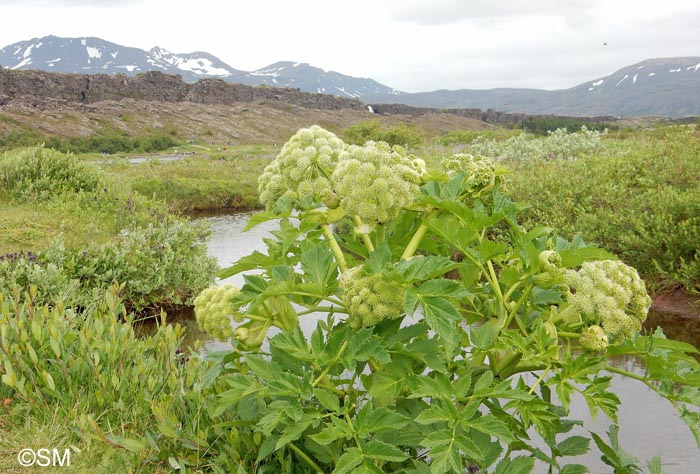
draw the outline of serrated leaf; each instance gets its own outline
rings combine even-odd
[[[562,467],[560,474],[589,474],[589,470],[586,466],[579,464],[567,464]]]
[[[306,280],[311,282],[315,282],[325,286],[330,280],[334,280],[337,276],[337,265],[330,250],[326,245],[316,244],[304,250],[301,257],[301,268],[304,273]]]
[[[389,265],[392,259],[390,250],[388,244],[385,243],[377,247],[376,247],[374,251],[370,253],[365,263],[365,267],[372,273],[379,273],[383,271],[385,267]]]
[[[270,435],[265,438],[259,448],[258,453],[256,460],[256,463],[259,463],[271,454],[276,450],[276,445],[280,435],[273,434],[275,435]]]
[[[221,279],[225,279],[242,272],[262,268],[268,268],[275,264],[275,259],[258,251],[254,251],[252,254],[240,258],[236,263],[217,272],[216,276]]]
[[[482,350],[489,350],[493,345],[496,338],[496,333],[492,325],[487,323],[477,327],[472,327],[470,331],[470,340],[473,346]]]
[[[453,280],[442,278],[438,278],[436,279],[432,279],[425,282],[415,289],[415,294],[422,296],[436,296],[440,297],[461,299],[470,295],[469,291],[464,288],[460,282]]]
[[[424,281],[441,276],[460,265],[454,261],[447,257],[439,256],[416,256],[409,260],[401,260],[395,267],[398,273],[401,274],[405,282]]]
[[[373,433],[388,430],[394,430],[399,429],[409,423],[410,419],[403,415],[384,407],[378,408],[371,407],[370,404],[365,404],[357,413],[354,422],[355,428],[358,433],[363,436]]]
[[[443,298],[437,297],[419,297],[423,310],[423,314],[426,322],[439,336],[445,340],[449,352],[459,346],[461,340],[459,331],[456,328],[456,323],[461,317],[460,313],[454,305],[449,301]]]
[[[243,230],[245,232],[251,229],[260,224],[273,220],[279,219],[287,217],[291,214],[287,213],[279,214],[269,211],[262,211],[264,212],[259,212],[251,216]]]
[[[338,422],[334,420],[333,424],[327,426],[322,430],[320,432],[308,437],[318,443],[325,446],[335,441],[352,437],[352,432],[350,428],[346,423]]]
[[[334,395],[328,391],[321,388],[314,389],[314,394],[318,400],[321,405],[328,410],[334,412],[340,412],[340,406],[339,401],[336,395]]]
[[[345,452],[339,459],[333,472],[333,474],[345,474],[353,472],[354,468],[360,464],[363,460],[363,455],[361,451],[357,448],[348,448]]]
[[[481,432],[490,436],[493,436],[505,443],[509,443],[515,441],[515,438],[505,423],[493,415],[489,414],[471,420],[466,424],[471,428]]]
[[[609,252],[603,249],[595,247],[583,247],[581,248],[571,248],[563,250],[559,252],[561,257],[561,266],[564,268],[571,268],[579,266],[588,261],[617,259],[617,257]]]
[[[314,414],[305,414],[302,419],[290,425],[285,429],[283,431],[275,446],[275,450],[276,450],[301,437],[304,431],[309,428],[313,422],[317,420],[317,416]]]
[[[460,453],[458,448],[453,442],[451,443],[438,446],[431,449],[429,455],[432,459],[431,468],[431,474],[442,474],[454,472],[461,473],[462,471],[462,462]]]
[[[582,436],[571,436],[558,444],[557,449],[561,456],[578,456],[587,453],[589,450],[590,439]]]
[[[362,449],[365,456],[373,459],[377,459],[386,461],[399,462],[406,460],[408,457],[404,452],[393,446],[381,441],[373,440],[366,444]]]
[[[495,474],[530,474],[534,468],[534,459],[531,457],[520,456],[510,459],[505,458],[499,462],[494,473]]]

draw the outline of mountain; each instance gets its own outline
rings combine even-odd
[[[282,61],[273,64],[261,69],[241,75],[237,75],[230,80],[250,85],[256,85],[263,84],[275,87],[289,87],[298,88],[306,92],[316,92],[361,99],[366,96],[386,95],[391,96],[401,95],[401,92],[381,84],[369,78],[356,78],[331,71],[329,72],[305,63],[297,63]]]
[[[279,62],[251,72],[234,69],[213,55],[203,52],[176,54],[159,47],[154,47],[148,51],[119,45],[95,37],[73,38],[60,38],[53,35],[12,44],[0,50],[0,65],[10,69],[36,69],[54,72],[91,74],[120,74],[133,75],[152,70],[170,74],[179,74],[186,82],[194,82],[203,78],[219,78],[229,82],[251,85],[264,85],[297,88],[304,92],[315,92],[353,98],[360,98],[368,94],[391,96],[400,93],[371,79],[350,77],[336,72],[328,72],[305,63]]]
[[[304,92],[320,93],[361,100],[366,104],[403,104],[417,107],[485,109],[514,113],[578,116],[700,116],[700,57],[650,59],[621,69],[610,75],[592,80],[571,88],[551,91],[532,89],[505,88],[481,90],[444,90],[416,93],[404,93],[368,78],[358,78],[296,62],[278,62],[254,71],[244,71],[233,68],[209,53],[201,52],[178,54],[156,47],[148,51],[122,46],[97,38],[63,38],[48,36],[10,45],[0,50],[0,65],[10,69],[38,69],[47,71],[92,74],[101,73],[134,75],[151,70],[180,75],[184,81],[195,82],[203,78],[219,78],[227,82],[299,89]]]
[[[403,94],[399,96],[378,95],[362,98],[377,103],[398,103],[418,107],[494,109],[514,113],[589,116],[593,115],[634,116],[656,115],[661,116],[700,116],[700,57],[650,59],[623,68],[607,76],[598,78],[568,89],[549,91],[545,90],[505,88],[482,90],[441,90],[430,92]]]

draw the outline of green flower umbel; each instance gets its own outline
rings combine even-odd
[[[195,316],[199,327],[212,336],[222,341],[228,339],[233,334],[233,330],[231,326],[231,320],[238,312],[236,307],[232,305],[231,299],[237,295],[240,291],[235,286],[228,284],[221,286],[212,286],[203,290],[194,300],[194,304]]]
[[[403,302],[404,290],[401,285],[387,278],[385,274],[377,273],[368,274],[363,267],[355,267],[344,273],[341,278],[340,284],[343,290],[343,299],[349,314],[347,321],[349,326],[356,329],[375,325],[386,319],[397,319],[403,314]]]

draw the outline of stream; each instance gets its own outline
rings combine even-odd
[[[700,461],[700,452],[688,427],[684,424],[672,405],[640,382],[612,373],[612,388],[622,402],[618,413],[620,425],[620,445],[628,453],[640,459],[640,465],[645,467],[646,461],[657,455],[662,457],[663,472],[667,474],[688,474],[697,471]],[[252,213],[239,213],[197,218],[209,221],[212,232],[208,242],[208,253],[218,259],[220,266],[225,267],[255,250],[265,250],[262,240],[276,225],[275,221],[262,224],[245,233],[241,232]],[[668,336],[700,347],[700,321],[681,318],[652,311],[645,325],[648,330],[661,325]],[[587,435],[586,430],[595,431],[607,442],[606,432],[610,424],[606,416],[600,412],[593,422],[584,399],[573,398],[570,418],[584,421],[584,427],[570,433]],[[198,328],[190,314],[174,318],[187,327],[186,345],[193,345],[198,340],[200,352],[210,352],[229,349],[229,344],[214,340]],[[585,464],[592,474],[608,474],[611,468],[602,463],[598,449],[591,440],[590,451],[586,455],[573,458],[564,458],[562,462]],[[615,359],[611,364],[639,374],[644,370],[642,361],[629,357]],[[310,334],[316,326],[316,319],[306,316],[301,319],[301,326],[305,333]],[[240,274],[220,282],[242,286],[244,280]],[[540,465],[542,472],[546,472],[544,465]]]

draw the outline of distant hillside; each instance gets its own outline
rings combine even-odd
[[[700,116],[700,57],[650,59],[621,69],[613,74],[590,81],[569,89],[549,91],[533,89],[502,89],[440,91],[406,94],[400,96],[382,95],[371,96],[363,99],[376,102],[399,103],[421,107],[493,109],[517,113],[587,116],[596,115],[631,116]]]

